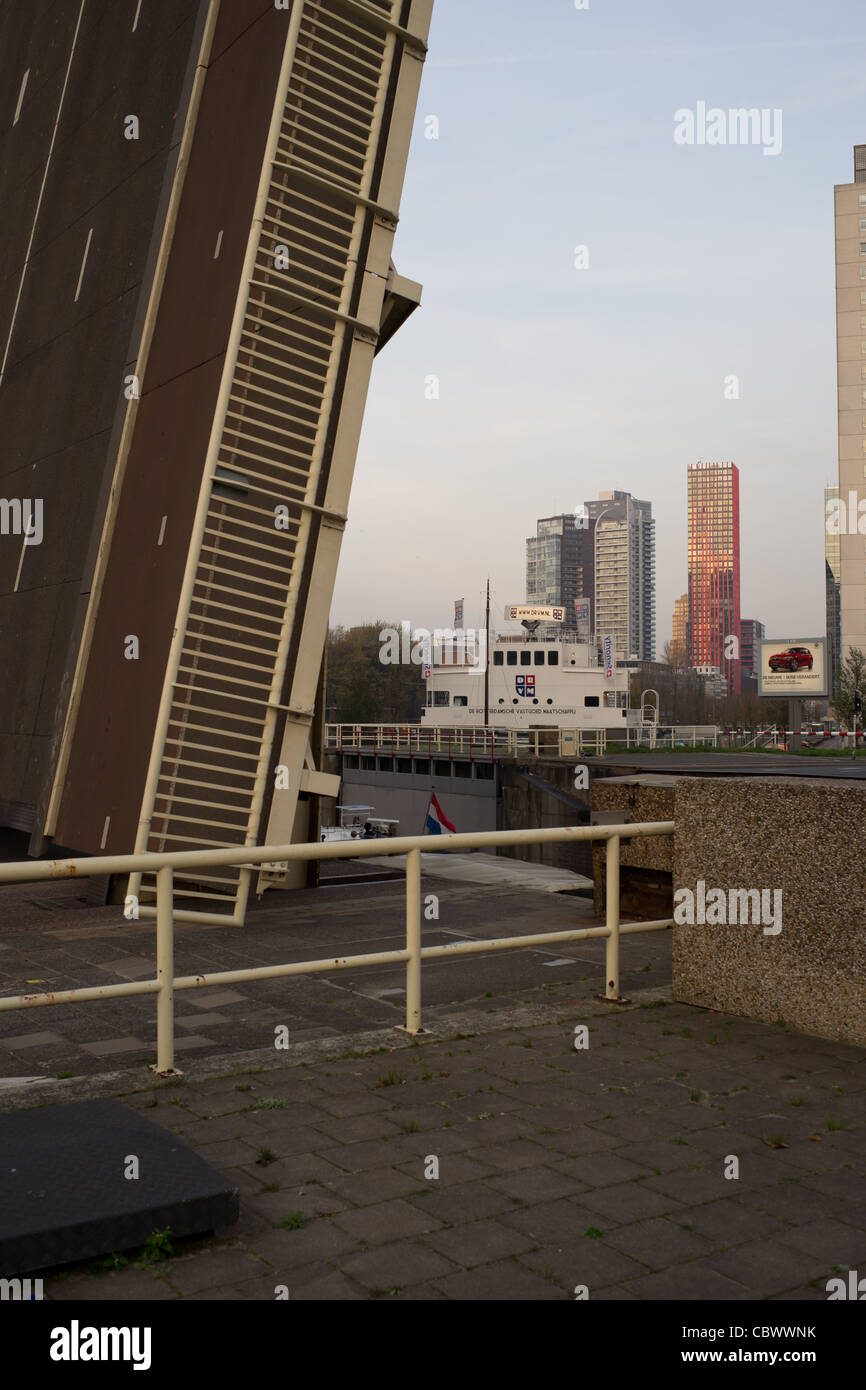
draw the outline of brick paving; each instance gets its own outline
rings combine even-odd
[[[122,1086],[85,1079],[69,1083],[81,1096],[107,1088],[174,1133],[236,1182],[241,1194],[241,1221],[223,1237],[180,1244],[170,1259],[147,1270],[135,1262],[105,1274],[81,1267],[48,1277],[45,1295],[54,1300],[220,1299],[272,1300],[284,1289],[292,1299],[573,1300],[579,1285],[600,1300],[826,1300],[826,1282],[844,1267],[866,1270],[866,1051],[670,1002],[659,989],[634,994],[630,1007],[609,1008],[561,984],[502,1000],[495,1015],[473,1006],[415,1044],[385,1028],[346,1039],[302,1041],[287,1054],[249,1053],[221,1076],[204,1057],[191,1058],[186,1078],[142,1088],[131,1072]],[[574,1049],[577,1023],[589,1025],[589,1049]]]
[[[320,1038],[339,1038],[402,1022],[405,1011],[405,968],[395,964],[181,991],[176,994],[176,1051],[185,1066],[193,1053],[210,1058],[268,1047],[278,1026],[289,1027],[293,1044]],[[401,949],[405,942],[405,886],[401,879],[268,895],[250,911],[245,928],[176,922],[175,974],[195,976],[248,967]],[[0,886],[0,994],[15,995],[112,984],[156,976],[154,921],[125,922],[121,908],[89,906],[79,881]],[[156,1060],[156,1003],[153,994],[0,1013],[0,1078],[82,1076]],[[563,979],[582,989],[599,987],[603,976],[604,945],[596,939],[554,949],[535,948],[489,956],[427,962],[424,969],[425,1018],[439,1022],[471,1001],[492,1011],[501,1007],[500,997],[527,987],[548,988]],[[424,945],[446,945],[459,940],[596,925],[591,900],[530,889],[521,884],[479,885],[424,874],[423,892],[437,897],[440,918],[423,922]],[[670,981],[670,934],[655,933],[632,938],[623,949],[623,988]],[[518,875],[536,867],[516,865]]]

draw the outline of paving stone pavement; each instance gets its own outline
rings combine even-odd
[[[405,967],[382,965],[176,992],[176,1050],[185,1065],[191,1055],[218,1056],[269,1046],[276,1027],[289,1027],[293,1043],[324,1037],[338,1038],[400,1023],[405,1014]],[[244,928],[176,922],[175,967],[177,976],[210,976],[220,971],[401,949],[405,943],[405,885],[401,879],[268,895],[250,911]],[[134,981],[156,976],[154,921],[125,922],[121,908],[89,906],[79,881],[0,886],[0,995],[29,994]],[[0,1012],[0,1078],[79,1076],[156,1060],[156,1001],[152,994]],[[605,944],[589,940],[561,946],[426,962],[424,969],[425,1015],[434,1020],[464,1008],[468,999],[495,1012],[503,995],[564,980],[586,992],[601,987]],[[422,923],[424,945],[597,925],[591,900],[547,891],[518,884],[478,884],[424,874],[423,892],[436,895],[439,917]],[[623,989],[670,981],[670,933],[658,932],[629,938],[622,951]]]
[[[102,1083],[169,1129],[236,1182],[241,1194],[241,1221],[223,1237],[180,1244],[170,1259],[148,1270],[134,1262],[105,1274],[81,1267],[48,1276],[45,1295],[52,1300],[216,1299],[273,1300],[283,1290],[293,1299],[572,1300],[583,1285],[591,1300],[826,1300],[826,1282],[843,1268],[866,1270],[866,1051],[678,1004],[650,989],[621,1009],[576,996],[573,984],[526,991],[493,1016],[475,1007],[451,1019],[448,1030],[413,1042],[385,1029],[344,1040],[301,1042],[289,1055],[247,1054],[220,1076],[199,1056],[181,1081]],[[94,1093],[95,1079],[68,1083],[81,1096]],[[588,1048],[576,1048],[575,1027],[588,1026]]]

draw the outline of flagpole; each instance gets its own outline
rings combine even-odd
[[[487,580],[486,601],[485,632],[485,660],[484,683],[484,726],[486,731],[489,723],[489,654],[490,632],[490,586],[489,575]]]

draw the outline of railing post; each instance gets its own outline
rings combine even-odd
[[[406,967],[406,1032],[413,1036],[423,1031],[421,1025],[421,850],[417,848],[407,851],[406,862],[406,949],[409,954]]]
[[[157,977],[160,987],[157,997],[157,1055],[156,1072],[160,1075],[174,1075],[174,970],[173,907],[173,869],[171,865],[156,870],[157,907]]]
[[[605,999],[612,1001],[620,1001],[619,988],[620,860],[620,835],[612,835],[606,841],[606,885],[605,889],[607,937],[606,942],[606,966]]]

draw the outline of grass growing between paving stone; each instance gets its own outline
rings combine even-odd
[[[354,1049],[350,1049],[341,1054],[334,1060],[348,1060],[363,1059],[375,1055],[386,1053],[390,1050],[384,1046],[379,1048],[362,1050]]]
[[[149,1268],[170,1258],[174,1253],[174,1248],[170,1226],[160,1230],[156,1228],[148,1238],[143,1247],[138,1263],[140,1268]]]
[[[401,1074],[392,1069],[383,1075],[377,1078],[374,1088],[378,1089],[405,1084],[405,1080]]]
[[[302,1229],[308,1226],[309,1222],[302,1212],[298,1211],[294,1211],[287,1214],[276,1223],[278,1228],[288,1230]]]
[[[115,1252],[100,1259],[92,1261],[87,1265],[87,1273],[94,1275],[101,1275],[121,1269],[128,1265],[128,1260],[124,1255]]]

